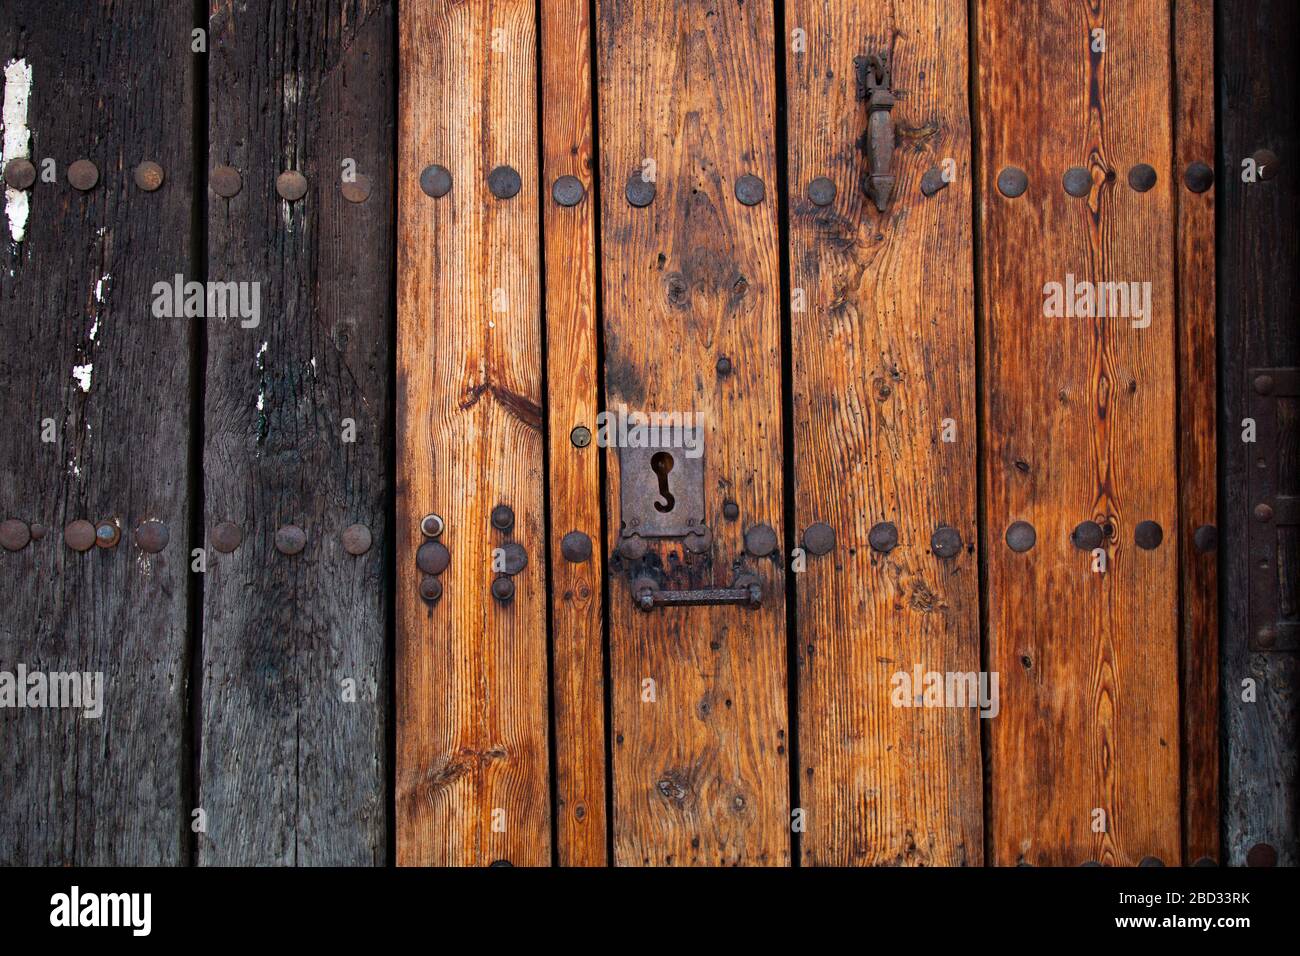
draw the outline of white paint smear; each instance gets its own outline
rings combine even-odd
[[[88,364],[72,366],[72,376],[78,383],[83,392],[89,392],[91,385],[93,370],[93,364],[89,363]]]
[[[0,115],[0,123],[3,127],[3,147],[0,156],[0,168],[14,158],[29,157],[31,135],[27,123],[33,72],[25,60],[9,60],[4,69],[4,88],[3,111]],[[23,242],[30,209],[29,191],[5,187],[5,209],[13,242]]]

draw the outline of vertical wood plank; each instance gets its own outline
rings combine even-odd
[[[982,211],[981,284],[984,366],[984,445],[989,668],[1000,673],[1003,706],[989,733],[991,862],[1073,865],[1089,860],[1125,866],[1151,855],[1173,865],[1181,858],[1178,678],[1178,547],[1173,196],[1180,180],[1172,165],[1170,4],[1131,1],[1010,6],[989,1],[977,5],[978,110],[981,150],[978,192]],[[1067,284],[1073,282],[1151,283],[1151,315],[1141,318],[1048,318],[1047,283]],[[1093,553],[1072,543],[1072,531],[1085,520],[1101,526],[1106,572],[1095,573]],[[1003,195],[996,181],[1006,166],[1026,171],[1029,189],[1016,199]],[[1093,185],[1082,199],[1066,194],[1062,176],[1071,166],[1090,169]],[[1019,520],[1034,525],[1037,543],[1028,552],[1013,551],[1004,535]],[[1130,170],[1143,163],[1152,165],[1158,181],[1145,193],[1129,185]],[[1151,550],[1136,546],[1137,526],[1156,521],[1163,540]],[[1105,50],[1094,49],[1095,30],[1104,30]]]
[[[599,450],[594,442],[581,446],[570,438],[573,428],[583,426],[593,433],[599,408],[595,248],[596,197],[594,193],[590,4],[585,0],[543,0],[541,7],[541,97],[542,131],[546,340],[548,379],[549,500],[551,533],[552,718],[555,736],[556,848],[559,865],[600,866],[607,863],[606,762],[602,585],[605,564],[602,543]],[[566,534],[585,535],[590,559],[571,560],[563,553]],[[585,196],[573,206],[564,189],[573,187],[567,179],[560,183],[561,196],[553,193],[562,177],[577,178]],[[581,538],[571,540],[580,558]]]
[[[972,249],[966,3],[944,0],[890,7],[793,0],[786,5],[795,460],[797,525],[825,522],[835,530],[835,549],[824,556],[809,553],[807,572],[798,576],[800,798],[806,817],[800,852],[805,865],[979,865],[983,854],[979,719],[976,707],[899,707],[894,674],[980,672],[975,458],[978,438],[974,397],[974,279]],[[858,186],[870,163],[858,145],[866,125],[866,103],[856,101],[854,58],[884,53],[892,66],[895,191],[883,214]],[[886,554],[867,543],[873,524],[890,521],[897,529],[898,546]],[[960,553],[940,558],[930,538],[943,525],[959,532]],[[828,176],[837,188],[833,203],[819,207],[808,196],[809,183]],[[946,168],[952,181],[930,198],[921,193],[921,177]],[[904,693],[909,705],[924,688]]]
[[[708,555],[690,555],[676,542],[656,541],[642,560],[619,559],[609,588],[615,862],[636,865],[786,865],[790,858],[782,507],[780,293],[776,187],[774,10],[766,3],[726,5],[668,0],[601,0],[597,11],[606,409],[704,415],[703,518],[714,539]],[[727,586],[737,565],[762,576],[763,607],[685,607],[642,612],[633,606],[628,578],[659,561],[667,571],[667,588]],[[618,543],[621,476],[617,452],[610,451],[608,460],[611,548]],[[772,554],[748,558],[741,533],[760,523],[777,531]],[[632,176],[656,180],[653,203],[635,209],[624,194]],[[742,205],[734,191],[745,174],[762,179],[766,197],[755,206]],[[737,520],[723,518],[727,499],[739,506]]]
[[[1177,225],[1178,378],[1181,603],[1180,676],[1182,719],[1183,828],[1184,861],[1191,863],[1203,858],[1220,860],[1219,767],[1219,638],[1217,554],[1211,540],[1217,537],[1215,275],[1214,209],[1215,189],[1206,189],[1200,165],[1214,167],[1213,8],[1212,0],[1176,0],[1174,7],[1175,114],[1174,118]]]
[[[397,722],[396,822],[398,863],[482,865],[505,859],[516,865],[544,865],[550,862],[541,375],[535,3],[518,0],[489,4],[442,2],[401,5],[398,177]],[[421,519],[430,512],[445,518],[441,541],[451,553],[438,603],[421,601],[416,561]],[[529,558],[508,605],[492,599],[493,551],[512,541],[523,546]],[[523,188],[511,199],[496,199],[488,189],[488,172],[504,163],[518,171]],[[451,190],[437,200],[420,189],[421,170],[434,163],[451,173]],[[490,512],[499,503],[514,509],[514,527],[507,535],[490,526]]]
[[[232,165],[242,177],[241,191],[228,199],[208,185],[209,280],[258,283],[261,313],[255,326],[238,319],[207,318],[204,474],[208,569],[204,578],[200,798],[209,826],[199,837],[199,862],[214,865],[355,865],[383,863],[386,857],[387,685],[385,560],[388,433],[393,174],[391,153],[395,73],[391,3],[381,0],[296,4],[262,0],[241,4],[213,0],[209,23],[210,169]],[[365,202],[349,202],[342,191],[345,158],[371,186]],[[276,178],[289,169],[306,176],[307,193],[292,203],[277,195]],[[307,534],[301,554],[282,554],[274,544],[278,530],[292,524]],[[372,544],[362,555],[345,551],[342,532],[357,523],[368,528]],[[239,526],[243,540],[234,551],[220,551],[217,527],[226,521]]]
[[[39,178],[29,190],[2,187],[6,208],[0,219],[0,449],[0,508],[8,546],[0,552],[0,585],[6,605],[0,629],[0,671],[100,673],[102,714],[88,718],[81,709],[0,709],[0,863],[7,865],[177,865],[186,861],[185,724],[192,361],[192,324],[184,318],[157,318],[151,313],[153,283],[190,271],[193,71],[189,51],[190,9],[135,1],[116,4],[111,13],[79,3],[14,1],[0,8],[0,94],[5,102],[3,166],[13,159],[54,160],[57,182]],[[63,528],[74,520],[114,522],[122,535],[115,547],[77,552],[65,544]],[[143,551],[134,531],[150,519],[165,523],[169,539],[160,552]],[[166,175],[161,189],[148,193],[133,184],[133,171],[144,159],[159,163]],[[69,166],[81,158],[96,164],[99,183],[84,193],[69,185]]]

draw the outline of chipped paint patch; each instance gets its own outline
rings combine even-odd
[[[95,295],[96,302],[100,304],[104,303],[108,292],[111,287],[112,278],[111,274],[105,274],[96,282]]]
[[[24,59],[9,60],[4,69],[4,87],[3,110],[0,114],[0,124],[3,128],[3,146],[0,152],[0,169],[12,159],[29,157],[31,135],[27,123],[33,73],[32,68]],[[30,210],[30,194],[28,190],[19,190],[5,186],[5,209],[13,242],[23,241]]]
[[[78,383],[83,392],[89,392],[91,387],[93,372],[93,363],[72,366],[72,376]]]

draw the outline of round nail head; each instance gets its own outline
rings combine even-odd
[[[342,543],[345,551],[350,555],[359,556],[368,552],[372,545],[372,534],[366,525],[357,523],[346,528],[342,534]]]
[[[341,192],[345,200],[351,203],[357,204],[365,202],[370,196],[372,189],[372,183],[369,177],[363,174],[356,174],[353,179],[341,181]]]
[[[133,173],[133,178],[136,186],[144,192],[153,192],[160,188],[164,180],[164,172],[161,166],[154,161],[146,160],[137,165]]]
[[[1274,511],[1272,507],[1266,503],[1262,503],[1253,508],[1253,513],[1256,519],[1262,523],[1266,523],[1272,520],[1274,515]]]
[[[420,174],[420,186],[423,192],[432,198],[440,198],[446,195],[452,187],[452,177],[450,172],[446,167],[436,164],[432,164],[425,167]]]
[[[22,190],[29,189],[35,183],[37,172],[35,165],[27,158],[19,157],[11,160],[5,165],[3,177],[6,185],[13,189]]]
[[[305,196],[308,186],[306,178],[301,172],[294,170],[281,172],[276,181],[276,191],[281,198],[290,202],[297,201]]]
[[[814,555],[820,556],[828,553],[834,549],[836,541],[835,533],[832,527],[824,522],[815,522],[806,528],[803,537],[804,546],[806,551]]]
[[[940,526],[933,532],[931,540],[931,550],[937,556],[944,559],[954,557],[962,552],[962,540],[960,534],[956,529],[949,526]]]
[[[1071,541],[1076,548],[1083,551],[1091,551],[1101,546],[1104,538],[1103,528],[1095,521],[1088,520],[1079,523],[1071,534]]]
[[[1193,536],[1193,544],[1198,553],[1209,553],[1217,550],[1218,537],[1216,525],[1202,525],[1195,529]]]
[[[442,517],[435,513],[431,513],[424,516],[421,521],[421,532],[427,537],[437,537],[441,535],[445,527],[445,523]]]
[[[733,364],[729,357],[725,356],[721,356],[716,360],[715,370],[719,376],[727,376],[731,374],[733,370]]]
[[[493,508],[490,517],[491,525],[498,530],[503,531],[509,531],[513,526],[515,522],[515,516],[513,511],[508,505],[500,504]]]
[[[639,536],[631,536],[623,539],[618,546],[619,555],[624,559],[630,561],[638,561],[648,553],[648,543]]]
[[[18,551],[24,548],[31,539],[30,529],[26,523],[18,519],[10,518],[0,524],[0,546],[9,551]]]
[[[1259,149],[1252,155],[1258,177],[1263,180],[1272,180],[1278,174],[1280,161],[1276,154],[1270,149]]]
[[[297,555],[304,550],[307,538],[305,531],[296,525],[286,525],[277,530],[274,539],[274,543],[276,550],[285,555]]]
[[[1027,175],[1024,170],[1017,167],[1007,166],[999,174],[997,180],[997,188],[1006,198],[1016,198],[1020,196],[1026,191],[1028,183]]]
[[[1139,864],[1140,867],[1163,867],[1164,865],[1163,861],[1156,857],[1151,856],[1143,857]]]
[[[578,448],[585,448],[590,444],[592,436],[590,429],[582,425],[573,427],[570,434],[571,443]]]
[[[211,172],[209,180],[210,187],[217,195],[224,198],[230,198],[238,194],[242,187],[242,179],[239,173],[234,167],[226,165],[216,166]]]
[[[135,530],[134,535],[137,546],[146,553],[159,553],[166,547],[169,541],[169,529],[165,523],[156,519],[150,519],[140,523]]]
[[[564,535],[561,541],[561,555],[568,561],[572,563],[582,563],[588,561],[592,554],[592,542],[590,536],[581,531],[573,530]]]
[[[815,205],[822,207],[830,205],[835,199],[837,192],[837,187],[831,179],[823,176],[815,178],[807,185],[807,197]]]
[[[640,171],[633,173],[627,182],[625,193],[627,200],[632,207],[642,208],[648,206],[655,199],[656,187],[654,182],[645,179]]]
[[[1068,195],[1077,198],[1086,197],[1090,192],[1093,184],[1091,172],[1087,168],[1075,166],[1067,169],[1062,178],[1063,188]]]
[[[491,170],[488,176],[488,185],[493,196],[499,199],[511,199],[519,193],[522,185],[520,174],[512,167],[508,165],[502,165]]]
[[[1217,867],[1217,862],[1212,857],[1204,856],[1198,859],[1193,863],[1193,867]]]
[[[1138,192],[1147,192],[1155,186],[1157,179],[1156,171],[1150,164],[1142,163],[1134,166],[1129,170],[1128,181],[1131,188]]]
[[[1278,854],[1274,847],[1265,843],[1258,843],[1251,847],[1246,856],[1246,862],[1248,867],[1273,867],[1277,866]]]
[[[931,167],[922,175],[920,186],[923,196],[930,197],[947,187],[948,181],[939,167]]]
[[[450,563],[450,553],[444,545],[436,541],[426,541],[417,549],[416,560],[417,568],[423,573],[436,576],[444,572]]]
[[[769,525],[760,523],[749,528],[744,534],[744,544],[746,552],[755,557],[763,557],[769,555],[776,550],[778,543],[777,535],[774,529]]]
[[[708,553],[712,547],[713,541],[712,532],[706,527],[701,526],[693,529],[686,536],[683,543],[686,550],[692,553],[699,554]]]
[[[1036,531],[1030,523],[1023,521],[1016,521],[1011,524],[1006,531],[1005,540],[1013,552],[1024,553],[1033,548],[1036,542]]]
[[[1214,182],[1214,171],[1209,165],[1203,162],[1197,161],[1188,165],[1184,177],[1185,185],[1191,192],[1200,194],[1209,190]]]
[[[419,584],[419,592],[422,599],[431,604],[437,602],[443,594],[443,588],[440,580],[436,577],[428,575],[422,575]]]
[[[1163,531],[1161,525],[1154,521],[1147,520],[1139,523],[1135,528],[1135,543],[1144,550],[1153,550],[1161,544],[1163,537]]]
[[[119,543],[121,534],[119,526],[113,521],[104,520],[98,523],[95,529],[96,545],[101,548],[113,548]]]
[[[753,206],[762,202],[765,197],[765,186],[762,180],[753,175],[747,174],[742,176],[736,181],[735,194],[738,201],[747,206]]]
[[[212,530],[211,537],[212,546],[220,553],[231,553],[238,547],[242,540],[242,530],[231,521],[222,521]]]
[[[508,603],[512,600],[515,594],[515,585],[512,578],[507,576],[503,576],[494,579],[491,585],[491,593],[494,599],[503,604]]]
[[[99,172],[94,163],[85,159],[79,159],[70,164],[67,174],[69,183],[79,191],[89,191],[95,187],[99,179]]]
[[[552,191],[553,200],[562,207],[573,207],[578,205],[584,200],[586,193],[584,185],[576,176],[564,175],[557,178],[553,184]]]
[[[76,519],[66,526],[64,532],[65,543],[72,549],[79,552],[85,552],[94,547],[96,539],[96,529],[89,521],[82,519]]]
[[[891,522],[881,522],[872,526],[868,534],[868,542],[871,548],[879,553],[887,554],[896,548],[898,543],[898,532],[896,526]]]
[[[500,569],[504,574],[512,576],[518,574],[527,566],[528,558],[526,550],[522,544],[512,541],[502,546],[502,565]]]
[[[738,504],[733,500],[728,499],[723,502],[723,517],[729,521],[736,521],[740,513]]]

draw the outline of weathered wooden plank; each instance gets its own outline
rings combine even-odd
[[[0,863],[35,865],[177,865],[186,860],[188,808],[184,790],[190,425],[193,332],[189,321],[152,315],[153,284],[190,271],[193,72],[189,52],[189,7],[128,0],[109,11],[76,3],[15,1],[0,8],[0,62],[3,66],[4,161],[29,156],[41,170],[50,159],[58,179],[38,177],[31,189],[6,188],[0,247],[0,411],[0,503],[7,544],[16,545],[38,524],[45,534],[16,551],[0,550],[0,583],[6,607],[0,623],[0,673],[83,672],[101,674],[100,717],[71,709],[0,709]],[[78,552],[65,543],[63,528],[72,521],[111,522],[121,531],[117,546]],[[135,535],[140,523],[163,521],[170,539],[159,552],[144,551]],[[161,188],[150,193],[134,185],[133,171],[144,160],[156,161],[166,174]],[[83,158],[97,166],[98,184],[83,193],[68,183],[71,164]]]
[[[1300,863],[1300,759],[1295,732],[1300,723],[1300,671],[1295,650],[1251,650],[1250,584],[1262,560],[1273,566],[1263,591],[1278,594],[1279,617],[1295,625],[1300,612],[1300,531],[1278,529],[1275,543],[1254,516],[1253,473],[1277,476],[1279,493],[1300,494],[1300,399],[1263,396],[1255,390],[1253,369],[1300,366],[1300,337],[1294,304],[1299,294],[1296,261],[1300,238],[1300,190],[1292,163],[1300,151],[1300,119],[1295,108],[1300,82],[1293,41],[1300,24],[1300,6],[1269,0],[1248,5],[1222,3],[1218,5],[1220,150],[1219,213],[1222,218],[1219,274],[1223,491],[1221,506],[1224,587],[1222,669],[1225,740],[1224,863]],[[1282,425],[1277,435],[1257,434],[1255,443],[1245,443],[1245,419],[1264,420],[1271,411]],[[1261,543],[1259,555],[1253,554],[1252,532]]]
[[[716,5],[663,0],[603,1],[597,6],[605,388],[607,409],[703,416],[702,519],[714,537],[705,554],[684,552],[680,539],[651,539],[644,559],[619,558],[609,591],[615,862],[622,864],[787,864],[790,858],[782,509],[780,296],[775,157],[774,13],[770,4]],[[734,564],[760,574],[764,593],[761,608],[715,607],[661,608],[644,614],[633,606],[628,578],[652,569],[669,589],[731,585]],[[618,453],[608,454],[611,546],[618,544],[622,473]],[[761,524],[776,530],[769,555],[746,557],[741,532]],[[734,193],[743,176],[759,177],[766,197],[755,205],[743,205]],[[651,179],[656,193],[651,204],[634,208],[624,191],[648,192]],[[723,517],[728,499],[736,504],[735,520]]]
[[[594,429],[599,406],[595,249],[596,202],[593,190],[591,5],[585,0],[543,0],[541,7],[541,115],[542,123],[545,292],[549,463],[552,665],[552,719],[555,733],[556,853],[559,865],[598,866],[607,864],[606,764],[603,601],[604,560],[598,447],[572,438],[573,428]]]
[[[835,549],[824,556],[808,553],[807,573],[798,576],[800,803],[806,814],[800,854],[805,865],[895,864],[944,865],[979,864],[983,856],[979,712],[974,706],[910,707],[923,688],[902,689],[908,706],[898,705],[895,675],[979,673],[974,326],[966,3],[937,0],[897,8],[794,0],[786,5],[794,424],[795,507],[800,530],[822,521],[835,530]],[[860,190],[859,179],[871,166],[858,144],[867,123],[867,103],[856,101],[855,56],[887,56],[898,103],[893,107],[895,188],[884,213]],[[897,528],[898,545],[886,554],[869,546],[870,528],[885,521]],[[931,536],[944,525],[960,534],[959,553],[936,556]],[[821,176],[835,183],[834,201],[820,206],[810,198],[810,184]],[[929,198],[920,189],[926,172],[952,180]]]
[[[976,5],[982,242],[980,247],[983,354],[988,669],[1000,673],[1002,708],[989,733],[991,862],[1075,865],[1087,860],[1130,865],[1150,855],[1173,865],[1181,858],[1178,677],[1178,567],[1173,195],[1180,186],[1173,164],[1169,4],[1126,0],[1098,5]],[[1151,308],[1123,307],[1107,293],[1108,317],[1052,317],[1051,282],[1071,301],[1080,283],[1138,283],[1136,297]],[[1008,166],[1025,171],[1029,188],[1016,199],[1005,196],[996,183]],[[1066,193],[1063,176],[1072,167],[1085,167],[1093,181],[1080,199]],[[1006,535],[1016,521],[1037,529],[1033,549],[1014,551]],[[1136,545],[1142,522],[1158,522],[1162,542],[1150,549]],[[1139,164],[1151,165],[1156,185],[1144,193],[1129,183]]]
[[[396,829],[399,864],[488,864],[543,865],[550,862],[541,381],[536,53],[536,6],[530,2],[467,4],[446,1],[401,5],[398,178],[397,719]],[[450,564],[439,578],[444,593],[432,606],[421,600],[416,559],[424,514],[443,516]],[[492,599],[494,551],[513,541],[529,556],[508,604]],[[517,170],[522,186],[513,198],[498,199],[489,190],[488,173],[503,164]],[[432,163],[450,170],[451,191],[436,199],[421,190],[421,172]],[[490,526],[490,513],[500,503],[513,508],[514,524],[508,534]]]
[[[1219,769],[1219,637],[1217,555],[1213,540],[1217,537],[1215,288],[1214,189],[1207,186],[1214,157],[1213,31],[1212,0],[1178,0],[1173,7],[1175,82],[1174,148],[1177,206],[1178,396],[1181,590],[1180,682],[1182,717],[1183,845],[1185,862],[1220,858]]]
[[[206,864],[353,865],[381,863],[386,859],[387,683],[385,563],[389,391],[394,92],[393,4],[383,0],[298,5],[262,0],[237,5],[219,0],[210,5],[210,168],[233,166],[243,179],[239,193],[227,199],[208,181],[209,279],[259,284],[258,320],[208,318],[203,461],[208,568],[204,575],[199,802],[207,814],[207,832],[199,835],[199,861]],[[277,195],[277,176],[294,170],[306,177],[306,194],[291,203]],[[276,535],[288,525],[306,532],[305,549],[294,555],[277,550]],[[372,544],[360,555],[345,550],[343,532],[354,524],[368,528]],[[343,196],[346,160],[355,161],[356,187],[371,186],[363,203]],[[226,521],[242,529],[242,544],[224,553],[217,528]]]

